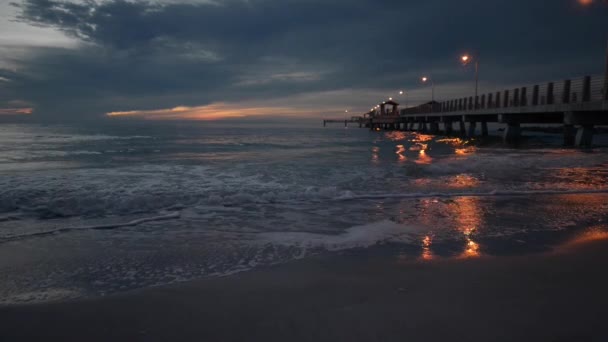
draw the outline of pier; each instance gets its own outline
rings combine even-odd
[[[516,143],[520,137],[522,124],[563,124],[564,145],[585,147],[592,146],[594,126],[608,125],[608,77],[604,75],[583,77],[529,85],[473,96],[457,98],[438,102],[432,101],[412,108],[398,109],[399,104],[393,101],[387,101],[380,104],[371,111],[358,118],[359,127],[367,127],[373,130],[414,130],[435,134],[458,135],[466,137],[488,136],[488,123],[504,124],[503,139],[506,143]],[[392,106],[392,110],[387,110],[386,106]],[[325,120],[324,125],[333,120]]]
[[[328,123],[329,124],[333,124],[337,123],[340,124],[344,123],[344,127],[348,127],[348,123],[353,123],[359,125],[359,128],[363,127],[364,123],[364,121],[362,117],[357,116],[353,116],[353,117],[346,119],[331,119],[323,120],[323,126],[326,127]]]

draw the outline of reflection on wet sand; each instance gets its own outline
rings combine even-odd
[[[458,231],[459,231],[464,235],[465,241],[465,248],[459,257],[464,258],[481,257],[480,247],[478,243],[474,241],[474,233],[478,230],[482,223],[483,219],[481,213],[480,199],[473,197],[462,197],[456,199],[455,202],[457,206],[454,207],[455,211],[454,213]]]
[[[433,253],[431,249],[432,241],[432,236],[428,235],[427,235],[423,238],[422,243],[422,252],[421,259],[427,261],[435,259]]]
[[[557,247],[557,253],[565,249],[587,243],[595,241],[608,240],[608,225],[599,225],[597,226],[593,226],[587,229],[573,239],[560,246]]]
[[[452,219],[453,224],[459,234],[462,234],[463,247],[462,252],[455,256],[458,258],[474,258],[482,256],[481,247],[475,239],[476,234],[482,226],[483,222],[480,199],[475,197],[461,197],[453,200],[452,202],[446,203],[437,199],[422,199],[417,207],[417,218],[422,226],[433,227],[437,225],[437,216],[445,214],[444,209],[447,209],[447,213]],[[421,253],[418,259],[425,261],[435,260],[439,257],[433,252],[433,242],[435,235],[434,231],[429,231],[419,238],[422,248]]]

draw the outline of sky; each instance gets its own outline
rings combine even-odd
[[[466,53],[479,61],[480,92],[498,90],[512,86],[603,73],[608,35],[608,2],[598,0],[248,0],[0,0],[0,119],[28,116],[30,120],[63,122],[121,118],[210,120],[239,117],[328,117],[363,113],[382,100],[392,96],[403,105],[413,105],[430,100],[431,92],[428,85],[420,82],[422,75],[434,80],[436,100],[471,95],[474,90],[474,73],[471,66],[461,66],[459,57]]]

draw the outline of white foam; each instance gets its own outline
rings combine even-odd
[[[401,224],[388,220],[385,220],[377,222],[353,227],[349,228],[342,233],[334,235],[303,232],[280,232],[262,233],[257,236],[261,242],[270,243],[274,245],[299,247],[304,250],[311,249],[321,249],[331,251],[336,251],[355,248],[367,248],[383,242],[403,242],[412,241],[422,231],[422,227],[417,227]],[[301,253],[302,258],[306,253]]]
[[[48,289],[19,293],[6,297],[0,297],[0,305],[8,305],[29,304],[38,303],[59,301],[81,297],[83,294],[79,290],[62,288],[50,288]]]

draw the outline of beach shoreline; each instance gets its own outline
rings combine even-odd
[[[428,262],[396,258],[371,251],[355,257],[350,253],[335,253],[219,278],[212,278],[155,288],[151,288],[105,297],[42,304],[0,307],[0,341],[32,341],[41,339],[56,341],[340,341],[605,341],[608,337],[605,319],[608,315],[608,278],[604,265],[608,257],[608,241],[604,236],[583,238],[559,247],[550,253],[520,256],[467,259],[446,259]]]

